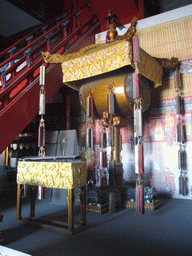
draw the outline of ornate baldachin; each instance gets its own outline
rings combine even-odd
[[[54,64],[62,63],[72,58],[75,58],[84,53],[90,50],[106,45],[105,43],[101,43],[97,44],[94,44],[87,46],[83,48],[79,51],[75,53],[65,55],[55,54],[51,54],[47,52],[42,52],[42,55],[46,63],[56,63]],[[115,41],[126,39],[126,41],[131,41],[132,37],[134,36],[136,32],[137,19],[135,16],[131,22],[131,26],[128,29],[125,34],[121,36],[117,36],[115,39]]]

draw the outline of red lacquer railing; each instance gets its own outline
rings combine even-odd
[[[18,48],[25,43],[24,47],[12,54],[0,64],[0,70],[9,65],[0,75],[1,79],[0,94],[0,130],[2,135],[2,139],[0,145],[0,153],[6,148],[34,117],[38,112],[39,90],[39,68],[43,61],[41,52],[45,52],[64,54],[77,51],[85,45],[89,44],[88,35],[99,27],[99,22],[96,15],[92,15],[90,3],[86,3],[78,9],[70,14],[69,12],[64,19],[61,15],[41,26],[37,29],[20,40],[0,54],[1,59],[6,53],[14,47]],[[56,65],[47,65],[46,70],[47,81],[46,101],[47,103],[62,86],[62,79],[61,68]],[[30,41],[31,34],[34,35],[34,40]],[[42,34],[38,36],[35,36],[43,30],[41,29],[44,28]],[[47,25],[47,31],[45,31],[45,25]],[[54,20],[56,23],[55,27],[53,24]],[[58,21],[60,16],[62,20]],[[26,39],[28,39],[27,46],[26,43]],[[57,78],[59,74],[59,79]]]
[[[42,62],[42,57],[41,52],[46,52],[64,54],[74,43],[77,40],[86,32],[87,28],[95,23],[97,19],[96,15],[92,15],[90,9],[90,4],[86,3],[74,12],[70,14],[66,13],[66,17],[59,22],[57,18],[62,17],[62,15],[58,16],[50,21],[44,24],[37,29],[32,33],[32,32],[4,51],[0,55],[1,58],[4,55],[9,51],[15,47],[19,47],[23,43],[25,43],[27,39],[43,30],[43,34],[41,35],[33,41],[28,40],[27,45],[4,61],[0,65],[1,72],[7,66],[8,66],[5,71],[1,73],[0,100],[0,111],[8,104],[25,88],[35,79],[36,79],[39,73],[39,67]],[[50,25],[54,20],[58,23],[46,32],[45,31],[45,27]],[[80,22],[80,15],[85,20]],[[14,64],[11,63],[14,61]]]

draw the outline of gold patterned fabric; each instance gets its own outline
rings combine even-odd
[[[83,79],[91,77],[112,71],[128,65],[132,65],[134,69],[132,62],[132,44],[125,40],[120,40],[89,51],[82,54],[75,58],[75,57],[65,61],[62,64],[63,78],[63,82],[66,83]],[[141,60],[138,66],[139,71],[141,74],[155,83],[155,86],[158,86],[162,84],[162,78],[163,70],[160,64],[152,57],[143,50],[141,48]],[[73,89],[78,89],[77,87]]]
[[[22,184],[52,188],[56,188],[69,189],[78,188],[86,185],[86,174],[87,170],[86,166],[86,162],[80,162],[82,161],[74,162],[36,162],[18,161],[17,176],[17,183]]]
[[[152,57],[142,49],[140,47],[140,62],[138,62],[138,69],[140,74],[142,74],[142,75],[155,83],[155,87],[161,86],[162,85],[162,81],[163,69],[162,67],[155,58]]]
[[[68,82],[82,79],[105,73],[111,71],[115,70],[126,65],[130,65],[131,63],[132,51],[132,47],[130,43],[124,40],[125,41],[118,41],[93,50],[91,50],[81,55],[77,58],[72,58],[62,63],[63,77],[63,82]]]

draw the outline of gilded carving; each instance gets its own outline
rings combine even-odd
[[[134,17],[131,22],[131,25],[128,29],[125,34],[121,36],[117,36],[116,39],[117,40],[121,40],[125,39],[127,41],[131,41],[132,37],[135,35],[136,31],[137,21],[137,17]]]
[[[79,51],[75,53],[65,55],[55,54],[51,54],[47,52],[42,52],[42,56],[43,56],[45,62],[48,63],[54,63],[58,64],[59,63],[63,63],[63,62],[68,60],[72,58],[75,58],[82,54],[83,54],[88,51],[92,49],[100,47],[104,45],[105,44],[102,43],[98,44],[94,44],[87,46],[83,48]]]
[[[175,68],[177,67],[179,63],[178,58],[176,58],[172,57],[171,59],[165,58],[156,58],[156,60],[160,63],[162,67],[166,69],[171,69],[169,70],[173,69],[177,69]]]

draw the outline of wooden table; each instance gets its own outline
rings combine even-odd
[[[31,222],[39,225],[44,228],[54,230],[58,232],[73,234],[81,231],[86,228],[86,195],[85,186],[87,181],[86,179],[87,173],[86,162],[79,160],[73,160],[65,162],[61,161],[31,161],[19,160],[17,170],[17,211],[16,216],[18,222]],[[35,218],[35,210],[36,190],[37,186],[52,188],[68,189],[68,194],[67,198],[68,202],[68,223],[67,225],[63,223],[55,221],[45,221],[39,218]],[[30,185],[30,217],[22,220],[22,200],[23,192],[22,185]],[[74,225],[74,188],[81,188],[80,198],[81,206],[81,220],[80,225]]]

